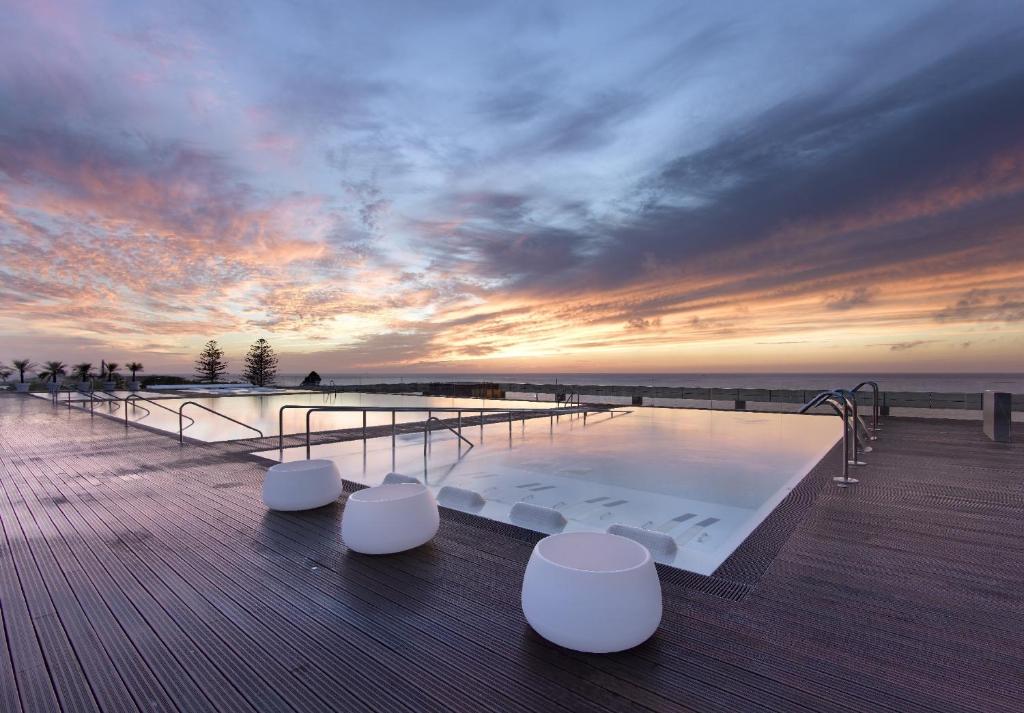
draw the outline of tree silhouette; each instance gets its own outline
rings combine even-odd
[[[58,377],[66,374],[67,365],[60,361],[49,361],[44,363],[44,369],[38,375],[45,380],[51,380],[56,384]]]
[[[226,372],[228,365],[224,358],[224,353],[215,340],[209,340],[204,347],[195,363],[195,374],[199,379],[211,383],[217,383],[221,375]]]
[[[19,374],[19,382],[23,384],[26,371],[32,371],[37,365],[33,363],[30,359],[17,359],[12,361],[12,366]]]
[[[245,360],[245,370],[243,374],[244,378],[256,386],[264,386],[273,383],[277,371],[278,359],[267,339],[261,337],[251,346]]]
[[[142,364],[138,362],[129,362],[125,367],[131,372],[132,382],[136,381],[136,372],[145,370]]]

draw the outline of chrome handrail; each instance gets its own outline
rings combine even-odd
[[[852,445],[853,449],[850,465],[865,466],[867,464],[859,459],[861,449],[858,427],[862,427],[866,433],[870,435],[866,425],[860,418],[858,412],[858,406],[855,394],[848,390],[844,389],[835,389],[834,393],[842,398],[849,408],[852,414],[851,426],[853,433]]]
[[[394,414],[401,412],[426,412],[428,416],[427,421],[432,420],[432,414],[436,412],[458,414],[461,426],[461,414],[465,412],[481,414],[481,427],[483,427],[482,417],[486,413],[508,414],[510,435],[514,414],[526,414],[553,418],[560,415],[583,414],[584,419],[588,413],[631,413],[631,411],[621,411],[604,407],[582,407],[538,409],[434,407],[398,407],[350,406],[325,406],[286,404],[279,408],[279,451],[283,451],[283,416],[286,409],[306,408],[306,452],[309,459],[311,451],[311,414],[315,412],[362,412],[364,416],[363,421],[363,439],[366,440],[366,424],[365,413],[370,412],[383,412],[392,414],[392,438],[395,434],[395,425]]]
[[[452,428],[451,426],[444,424],[442,420],[434,416],[430,416],[425,422],[424,433],[424,452],[426,455],[428,442],[427,437],[427,433],[429,430],[426,425],[431,421],[436,421],[453,433],[462,441],[469,445],[470,450],[475,446],[458,431]],[[461,423],[461,411],[460,413],[460,425]]]
[[[849,391],[855,394],[862,388],[866,386],[870,386],[872,390],[872,422],[870,439],[875,441],[877,437],[875,433],[879,428],[880,403],[879,402],[879,386],[877,382],[868,380],[860,383]]]
[[[814,407],[826,403],[830,405],[843,422],[842,471],[842,476],[837,476],[833,478],[839,487],[846,487],[860,481],[849,476],[850,454],[850,429],[854,430],[854,438],[856,438],[856,420],[851,427],[850,419],[851,413],[850,401],[841,390],[831,390],[820,392],[798,410],[798,414],[804,414]],[[854,446],[854,460],[856,460],[856,446]],[[836,402],[841,402],[841,408]]]
[[[194,401],[186,401],[180,405],[178,410],[179,420],[179,443],[183,443],[183,416],[183,410],[186,406],[193,405],[253,431],[257,432],[261,438],[264,437],[263,432],[259,429],[244,423],[215,410]]]
[[[129,401],[133,401],[141,400],[145,402],[167,411],[173,414],[178,414],[178,411],[163,405],[154,400],[135,394],[131,394],[124,399],[125,409],[125,421],[128,426],[128,417],[127,406]],[[184,427],[186,429],[194,424],[196,421],[187,415],[183,417],[190,421],[189,425]],[[141,407],[149,413],[151,413],[146,407]]]

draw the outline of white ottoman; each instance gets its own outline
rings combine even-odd
[[[427,487],[418,483],[397,483],[377,486],[357,491],[349,496],[342,515],[342,538],[348,549],[365,554],[390,554],[414,548],[427,543],[436,533],[439,526],[439,515],[436,501]]]
[[[342,493],[342,480],[336,466],[332,461],[324,459],[312,459],[276,464],[268,469],[262,488],[262,498],[265,505],[272,510],[287,511],[305,510],[324,506],[338,499]]]
[[[548,536],[536,544],[526,569],[522,590],[522,605],[525,618],[537,633],[555,644],[578,651],[600,653],[619,651],[634,647],[648,639],[658,628],[662,615],[662,597],[660,584],[653,559],[644,546],[630,539],[612,534],[592,532],[571,532]]]

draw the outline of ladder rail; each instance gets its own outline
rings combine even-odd
[[[263,432],[257,428],[233,418],[197,402],[193,401],[186,401],[180,405],[178,410],[179,420],[179,444],[183,443],[183,418],[185,418],[183,412],[186,406],[194,406],[200,408],[253,431],[259,434],[260,438],[264,437]]]

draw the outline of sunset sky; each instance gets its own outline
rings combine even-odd
[[[453,2],[69,2],[4,0],[0,13],[0,359],[143,361],[148,369],[187,371],[204,341],[216,337],[235,360],[260,335],[281,351],[283,370],[614,371],[1023,371],[1024,344],[1024,5],[1020,2]]]

